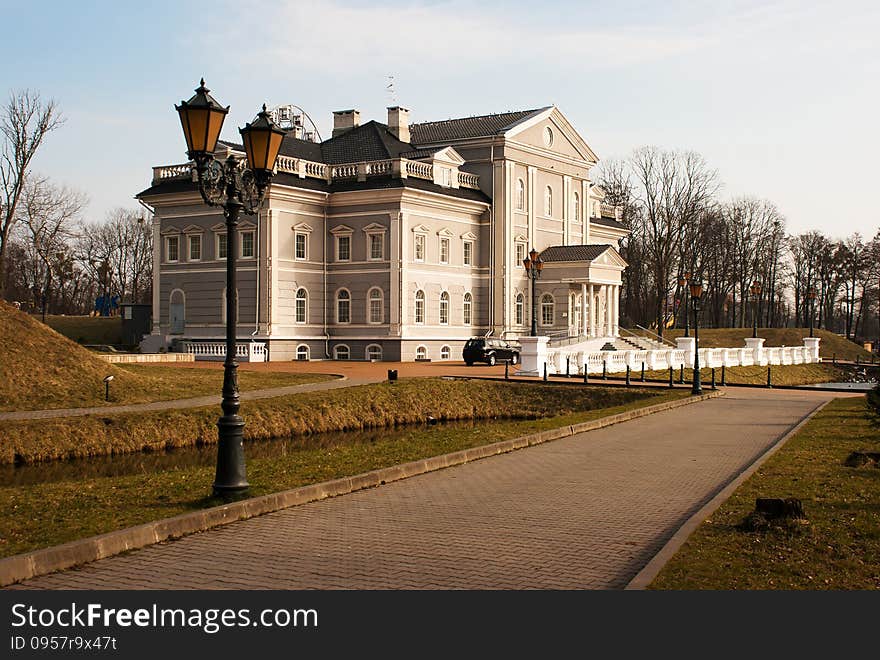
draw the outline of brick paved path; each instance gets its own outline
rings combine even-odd
[[[726,396],[542,445],[397,482],[378,488],[285,510],[90,564],[82,568],[31,580],[16,588],[237,588],[262,589],[341,588],[490,588],[623,588],[692,513],[822,401],[834,395],[824,393],[731,389]]]

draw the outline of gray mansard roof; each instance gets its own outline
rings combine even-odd
[[[517,124],[533,115],[543,111],[548,108],[535,109],[446,120],[441,121],[427,122],[410,125],[411,142],[415,145],[443,143],[449,141],[490,136],[505,132]]]
[[[551,246],[547,248],[540,253],[540,259],[547,263],[554,262],[592,261],[608,250],[613,250],[613,247],[607,244],[590,244],[586,245]]]

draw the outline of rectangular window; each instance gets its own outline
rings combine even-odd
[[[350,261],[351,257],[351,236],[337,236],[337,261]]]
[[[175,236],[166,237],[166,260],[169,262],[177,262],[179,259],[179,237]]]
[[[515,248],[516,250],[516,264],[517,266],[521,265],[524,261],[526,256],[525,244],[521,243],[517,243]]]
[[[463,261],[464,265],[469,266],[473,266],[473,242],[469,241],[465,241],[463,245]]]
[[[217,259],[227,259],[227,247],[228,245],[227,236],[224,232],[223,234],[218,234],[217,239]]]
[[[295,259],[300,260],[307,260],[307,235],[302,233],[295,233]]]
[[[425,261],[425,235],[421,234],[417,234],[415,237],[415,246],[414,257],[416,261]]]
[[[445,264],[449,263],[449,247],[450,243],[448,238],[440,238],[440,263]]]
[[[241,258],[253,258],[255,254],[254,247],[254,231],[241,232]]]
[[[200,261],[202,248],[201,235],[194,235],[189,237],[189,261]]]
[[[370,260],[379,260],[383,259],[383,249],[384,237],[380,234],[369,234],[370,256]]]

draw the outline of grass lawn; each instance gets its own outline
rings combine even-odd
[[[652,583],[653,589],[880,589],[880,469],[871,465],[855,468],[843,465],[851,451],[880,451],[880,428],[867,416],[864,397],[835,399],[795,435],[725,502],[710,518],[703,522]],[[757,497],[793,497],[801,500],[808,520],[771,526],[767,531],[744,532],[736,527],[753,509]]]
[[[843,381],[847,380],[847,372],[830,364],[819,363],[794,365],[771,365],[771,384],[776,385],[797,385]],[[727,367],[725,371],[726,382],[732,384],[765,385],[767,380],[767,367],[755,366]],[[646,379],[668,381],[668,370],[646,371]],[[704,367],[701,370],[701,381],[704,386],[711,384],[711,369]],[[684,368],[684,383],[691,383],[693,378],[693,370]],[[716,384],[721,385],[721,370],[719,366],[716,370]],[[640,377],[640,370],[634,370],[631,377],[635,383]],[[674,382],[678,383],[680,379],[680,369],[674,369]]]
[[[77,343],[82,344],[94,345],[101,344],[118,345],[122,343],[122,316],[112,317],[65,316],[48,315],[45,324],[62,335]],[[34,319],[41,320],[41,316],[34,314]]]
[[[583,421],[687,396],[687,392],[677,391],[586,388],[576,391],[565,388],[541,388],[534,386],[508,384],[512,392],[524,386],[530,389],[515,398],[521,403],[527,396],[548,412],[548,416],[538,419],[488,421],[473,428],[436,427],[404,429],[374,442],[322,446],[320,435],[303,438],[301,448],[268,458],[248,460],[248,479],[251,485],[250,495],[255,496],[351,475]],[[0,487],[0,556],[7,556],[221,504],[220,500],[208,496],[213,478],[213,467],[187,467],[146,474],[95,478],[13,487]],[[478,404],[481,397],[474,387],[462,389],[462,394]],[[540,392],[550,393],[542,402]]]

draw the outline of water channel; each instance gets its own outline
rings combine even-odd
[[[7,486],[19,486],[95,478],[154,473],[177,468],[207,466],[213,466],[216,462],[216,445],[206,445],[180,448],[148,453],[143,452],[19,465],[0,465],[0,484]],[[269,458],[281,456],[303,449],[331,447],[342,444],[370,443],[380,440],[392,440],[409,434],[416,430],[427,432],[438,428],[476,430],[489,427],[493,422],[489,420],[444,422],[437,426],[411,425],[392,428],[381,428],[358,431],[330,432],[265,441],[244,443],[247,458]]]

